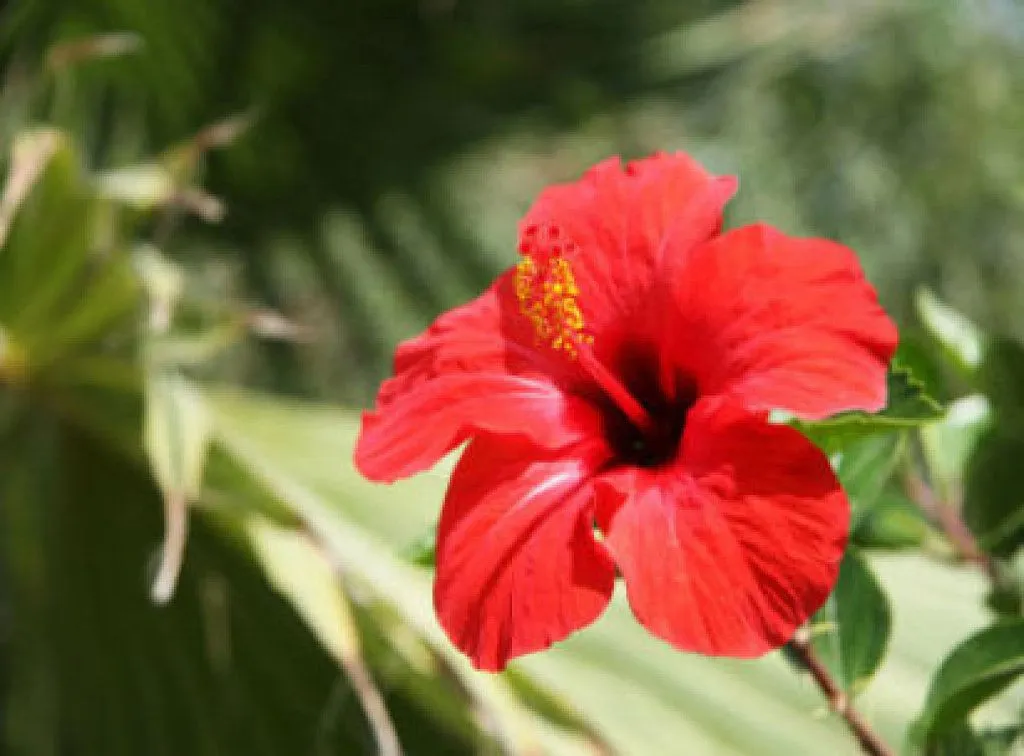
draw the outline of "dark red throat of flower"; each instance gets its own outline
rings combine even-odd
[[[670,402],[658,393],[638,392],[644,398],[644,406],[650,407],[651,426],[641,429],[622,413],[617,406],[609,407],[604,414],[605,420],[605,435],[619,462],[642,467],[656,467],[671,460],[676,456],[683,433],[688,412],[696,396],[691,392]]]
[[[585,318],[578,301],[579,291],[570,260],[580,252],[574,242],[566,237],[557,226],[532,226],[524,231],[520,249],[523,256],[516,269],[515,285],[521,313],[531,322],[539,340],[578,364],[603,394],[601,404],[606,404],[606,431],[609,442],[621,460],[643,466],[654,466],[670,459],[676,452],[687,412],[695,399],[691,392],[685,392],[677,401],[669,402],[661,394],[656,380],[641,380],[642,384],[651,386],[650,390],[633,391],[594,355],[593,349],[594,337],[587,331]]]

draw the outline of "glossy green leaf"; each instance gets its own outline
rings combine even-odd
[[[907,369],[892,366],[887,375],[888,399],[886,407],[878,413],[848,412],[817,422],[797,421],[792,423],[828,453],[841,451],[846,445],[869,436],[921,427],[942,417],[943,411],[939,404],[927,394],[925,388]]]
[[[921,326],[901,321],[899,331],[899,343],[893,359],[894,363],[906,369],[926,386],[930,395],[943,405],[963,391],[956,386],[956,376],[949,370],[946,356],[936,348],[935,341],[929,332]]]
[[[882,491],[890,479],[903,451],[903,438],[901,434],[890,433],[865,437],[846,444],[843,450],[833,455],[834,468],[842,486],[851,500],[854,520],[866,513],[873,507]]]
[[[960,644],[943,662],[933,679],[923,711],[915,724],[914,737],[919,743],[927,743],[943,732],[960,725],[979,704],[1001,692],[1024,672],[1024,619],[1019,618],[998,624],[981,631]]]
[[[966,723],[960,723],[960,725],[951,728],[928,744],[927,752],[928,756],[985,756],[984,750],[976,735]]]
[[[844,446],[843,450],[833,455],[833,464],[839,479],[851,503],[851,542],[864,546],[904,547],[921,543],[930,528],[918,509],[900,493],[893,475],[905,451],[905,433],[889,433],[867,436],[851,441]]]
[[[888,599],[870,567],[858,550],[851,547],[844,556],[836,586],[823,608],[815,616],[812,626],[815,647],[842,687],[853,694],[859,692],[881,665],[887,650],[891,628],[891,612]]]
[[[943,408],[928,395],[926,388],[908,369],[893,365],[887,375],[887,405],[881,412],[871,416],[884,424],[916,427],[935,420],[943,415]]]

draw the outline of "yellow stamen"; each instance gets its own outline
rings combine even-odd
[[[515,289],[520,311],[531,323],[539,340],[574,360],[579,360],[581,368],[601,387],[638,429],[647,433],[654,427],[652,419],[647,411],[612,373],[598,361],[589,348],[594,342],[593,336],[587,333],[585,319],[577,298],[580,293],[570,261],[561,253],[567,250],[571,253],[575,248],[571,242],[553,244],[540,254],[528,239],[523,250],[523,258],[516,266]]]
[[[552,256],[540,267],[531,255],[526,255],[517,265],[515,277],[515,288],[521,312],[531,323],[539,339],[572,357],[577,357],[579,345],[592,343],[592,337],[585,333],[585,321],[577,299],[579,293],[570,262],[562,256]]]

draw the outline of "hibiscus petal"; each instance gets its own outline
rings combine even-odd
[[[862,272],[854,253],[844,246],[826,240],[789,237],[772,228],[758,224],[734,230],[694,249],[671,279],[676,311],[670,325],[672,358],[678,366],[695,377],[701,394],[728,394],[753,410],[786,409],[811,420],[848,410],[877,411],[886,405],[886,370],[897,343],[896,327],[878,304],[876,293]]]
[[[597,164],[577,182],[552,186],[542,192],[521,223],[520,250],[538,258],[563,257],[569,262],[578,288],[583,317],[591,333],[600,332],[605,325],[630,314],[647,295],[665,256],[678,256],[715,234],[722,225],[722,208],[738,188],[735,178],[712,176],[687,154],[659,154],[629,163],[624,170],[616,157]]]
[[[794,429],[771,424],[734,407],[704,400],[690,412],[679,458],[667,469],[626,468],[598,477],[598,520],[616,562],[625,579],[630,603],[639,621],[652,632],[680,649],[714,655],[753,657],[780,646],[821,606],[834,584],[848,533],[849,513],[847,501],[823,454]]]
[[[434,600],[439,620],[451,639],[482,670],[501,671],[511,658],[547,647],[593,621],[603,611],[613,591],[616,570],[604,546],[594,539],[592,524],[593,491],[588,478],[608,454],[599,442],[587,444],[556,457],[545,455],[529,445],[481,435],[470,444],[453,474],[438,529],[437,566]]]
[[[567,394],[554,382],[563,367],[547,365],[548,356],[535,349],[529,329],[521,323],[506,328],[509,274],[505,274],[481,297],[440,317],[422,334],[400,345],[395,356],[395,376],[382,384],[374,411],[365,413],[355,453],[355,465],[368,479],[391,482],[429,468],[440,458],[478,431],[521,435],[544,448],[559,448],[600,432],[600,418],[585,400]]]

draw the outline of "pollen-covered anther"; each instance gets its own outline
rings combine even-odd
[[[525,257],[516,265],[515,289],[521,313],[530,321],[539,340],[549,344],[553,348],[575,358],[580,344],[592,343],[592,337],[585,333],[585,320],[577,299],[580,292],[574,277],[571,264],[562,254],[567,251],[574,251],[571,243],[555,242],[559,237],[557,228],[543,229],[539,240],[537,231],[531,228],[525,233],[521,251]]]

